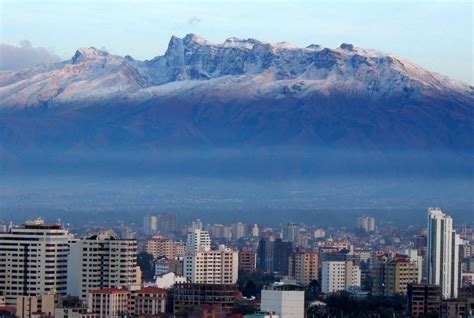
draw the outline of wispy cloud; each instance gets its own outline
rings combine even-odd
[[[195,16],[191,17],[188,21],[188,24],[191,25],[195,25],[200,23],[201,21],[201,19],[199,17]]]
[[[1,43],[0,46],[0,70],[14,70],[33,66],[42,63],[50,63],[57,62],[61,60],[59,56],[49,49],[42,47],[33,47],[30,41],[26,40],[22,40],[18,46]]]

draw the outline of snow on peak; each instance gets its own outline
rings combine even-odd
[[[203,38],[191,33],[189,34],[188,34],[183,38],[183,42],[186,44],[190,44],[190,43],[202,45],[208,45],[209,43],[208,41]]]
[[[226,48],[239,48],[252,49],[255,44],[257,44],[262,43],[259,41],[251,38],[247,39],[242,39],[234,37],[229,37],[231,38],[226,39],[222,46]]]
[[[97,49],[93,47],[88,47],[90,48],[79,48],[74,55],[71,60],[73,64],[84,62],[88,60],[96,60],[101,59],[109,55],[107,52]]]

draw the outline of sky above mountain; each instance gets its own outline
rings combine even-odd
[[[77,48],[94,46],[121,55],[129,54],[138,59],[150,59],[165,52],[171,34],[182,36],[187,33],[197,33],[213,42],[222,43],[227,37],[256,38],[270,42],[287,41],[303,47],[314,43],[329,47],[337,47],[344,41],[361,47],[374,48],[405,57],[429,69],[464,81],[472,84],[472,52],[473,3],[454,1],[405,1],[379,2],[341,1],[337,3],[318,1],[205,1],[62,1],[48,1],[2,0],[0,4],[1,17],[0,50],[0,69],[11,69],[36,64],[41,58],[45,61],[70,58]],[[33,44],[25,45],[25,40]]]

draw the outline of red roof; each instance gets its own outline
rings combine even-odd
[[[139,293],[157,293],[162,294],[160,293],[164,293],[168,292],[164,289],[156,287],[148,286],[149,287],[145,287],[137,291]]]
[[[3,311],[16,312],[16,307],[10,306],[0,306],[0,311]]]

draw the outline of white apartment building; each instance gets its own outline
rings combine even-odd
[[[101,289],[119,287],[136,283],[137,279],[136,274],[137,244],[135,240],[124,240],[119,238],[113,231],[109,230],[96,235],[81,239],[75,239],[70,242],[70,253],[68,259],[68,269],[69,273],[67,283],[67,290],[69,295],[77,296],[84,300],[87,298],[87,292],[92,289]]]
[[[456,298],[458,291],[460,270],[459,253],[459,247],[461,240],[459,236],[453,228],[453,222],[451,217],[445,214],[438,208],[428,208],[428,215],[427,265],[428,283],[440,286],[443,299]]]
[[[236,284],[238,277],[238,252],[221,246],[218,250],[204,250],[189,252],[184,258],[183,274],[192,283],[215,284]]]
[[[280,318],[305,318],[304,294],[304,290],[299,290],[296,288],[291,288],[297,286],[289,286],[278,283],[273,284],[275,285],[265,287],[261,293],[261,303],[260,307],[262,311],[275,312]]]
[[[54,291],[65,296],[67,287],[67,259],[69,234],[59,225],[48,225],[39,219],[34,221],[27,221],[22,228],[11,228],[7,233],[0,233],[0,293],[5,296],[6,305],[15,306],[17,296],[33,296]]]
[[[358,228],[363,230],[366,232],[371,232],[375,231],[376,227],[375,223],[375,219],[372,217],[367,216],[363,216],[358,218]]]
[[[157,216],[152,216],[148,215],[144,217],[143,230],[143,232],[147,235],[153,235],[157,233],[157,226],[158,220]]]
[[[206,250],[210,250],[211,244],[211,239],[209,234],[208,231],[204,231],[199,229],[195,229],[193,232],[189,233],[187,239],[186,248],[187,252],[199,251]]]
[[[359,266],[355,265],[352,261],[322,261],[322,271],[321,275],[322,287],[322,292],[327,293],[331,293],[346,290],[353,286],[361,286],[361,274]]]
[[[99,318],[115,318],[124,317],[128,314],[129,300],[129,293],[127,290],[114,288],[106,288],[108,289],[94,290],[90,291],[87,296],[87,306],[89,312],[97,314]]]

